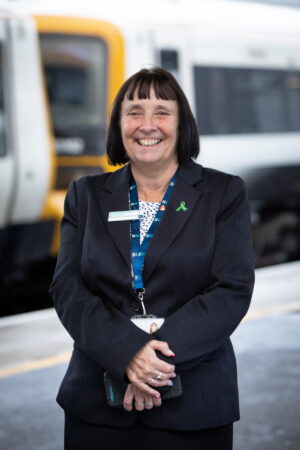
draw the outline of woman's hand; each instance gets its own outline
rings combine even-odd
[[[155,407],[161,406],[162,402],[160,398],[157,398],[153,396],[146,394],[135,386],[130,383],[127,388],[123,402],[124,409],[131,412],[134,407],[138,411],[142,411],[145,409],[152,409],[154,405]]]
[[[146,344],[134,356],[131,360],[126,369],[126,373],[131,383],[140,390],[149,395],[160,399],[160,393],[152,388],[151,386],[158,387],[169,386],[173,385],[171,379],[175,377],[175,366],[167,363],[157,357],[155,351],[159,351],[166,356],[175,356],[173,352],[169,349],[168,343],[152,339]]]

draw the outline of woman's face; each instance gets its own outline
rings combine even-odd
[[[153,88],[150,89],[150,99],[140,99],[135,95],[132,101],[126,98],[122,101],[120,124],[123,143],[131,163],[144,163],[158,165],[177,164],[177,153],[176,149],[178,137],[178,126],[179,122],[178,113],[178,105],[176,101],[168,100],[164,100],[156,98]]]

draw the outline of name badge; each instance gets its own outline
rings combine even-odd
[[[150,334],[152,334],[156,332],[162,325],[163,324],[165,319],[161,317],[158,317],[154,315],[146,315],[144,316],[140,315],[136,315],[131,318],[131,320],[137,327]]]
[[[129,210],[127,211],[117,211],[109,212],[108,219],[109,222],[114,221],[121,221],[134,220],[138,220],[142,218],[143,216],[140,212],[139,210]]]

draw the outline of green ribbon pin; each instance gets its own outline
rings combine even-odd
[[[180,205],[176,210],[176,212],[183,211],[187,211],[188,209],[185,205],[185,201],[182,201],[181,200]]]

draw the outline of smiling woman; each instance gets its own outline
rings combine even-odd
[[[172,75],[161,68],[142,69],[126,81],[117,95],[112,112],[107,141],[108,156],[113,164],[128,163],[121,169],[111,173],[82,178],[69,185],[61,231],[61,246],[53,281],[50,290],[59,316],[75,342],[72,358],[58,395],[58,401],[66,413],[65,450],[117,450],[124,448],[152,450],[188,449],[232,450],[232,423],[239,419],[236,365],[230,336],[247,311],[253,288],[253,262],[249,207],[244,184],[240,178],[203,167],[192,161],[200,153],[197,127],[184,93]]]
[[[181,164],[188,161],[191,157],[196,158],[199,153],[199,136],[196,123],[185,95],[175,79],[167,72],[162,69],[143,69],[127,80],[122,86],[116,97],[112,111],[107,140],[107,152],[111,163],[115,165],[127,163],[129,158],[125,144],[129,144],[129,138],[144,147],[157,145],[150,140],[155,139],[166,142],[161,146],[165,150],[167,145],[169,152],[175,151],[177,155],[177,163]]]

